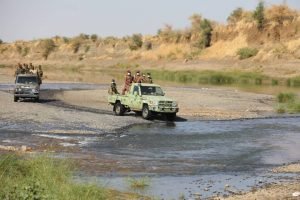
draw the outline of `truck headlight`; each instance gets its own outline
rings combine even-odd
[[[149,104],[154,106],[158,105],[156,101],[151,101],[150,99]]]
[[[177,102],[173,101],[172,103],[172,107],[177,107],[178,106]]]

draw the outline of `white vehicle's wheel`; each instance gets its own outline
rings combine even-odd
[[[125,111],[125,109],[123,105],[119,102],[117,102],[114,106],[114,111],[115,115],[119,116],[123,116]]]
[[[142,111],[142,116],[143,118],[148,120],[149,119],[152,117],[152,113],[149,109],[148,105],[144,105]]]

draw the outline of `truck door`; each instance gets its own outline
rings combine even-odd
[[[131,93],[132,97],[131,96],[132,101],[131,102],[132,106],[131,106],[133,110],[138,110],[139,112],[142,108],[142,99],[141,95],[140,88],[139,86],[134,86],[132,94]]]

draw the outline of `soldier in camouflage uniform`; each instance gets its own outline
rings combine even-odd
[[[42,84],[43,72],[41,65],[39,65],[37,71],[38,78],[39,80],[39,84]]]
[[[117,91],[117,86],[114,79],[112,79],[112,80],[109,91],[107,92],[112,95],[113,94],[119,94],[118,89]]]
[[[131,85],[133,81],[133,75],[132,77],[131,72],[132,71],[128,70],[126,75],[125,76],[125,80],[124,87],[122,91],[122,95],[125,95],[125,92],[128,92],[130,89]]]
[[[142,81],[142,76],[140,75],[140,71],[137,71],[134,77],[134,78],[133,82],[136,83],[141,83],[142,82],[141,79]]]
[[[147,73],[147,77],[146,82],[152,84],[153,82],[152,78],[150,73]]]
[[[15,75],[16,76],[22,73],[22,66],[19,62],[16,68]]]

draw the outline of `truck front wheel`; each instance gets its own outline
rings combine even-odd
[[[123,105],[119,102],[117,102],[114,106],[114,111],[115,115],[119,116],[123,116],[125,111],[125,109]]]
[[[14,96],[14,102],[17,102],[19,99],[19,97]]]
[[[152,113],[149,109],[148,105],[144,105],[142,111],[142,116],[143,118],[148,120],[149,119],[152,117]]]

